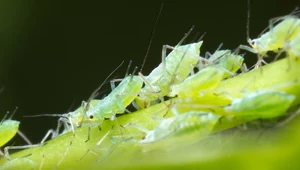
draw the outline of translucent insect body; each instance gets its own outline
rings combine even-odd
[[[295,98],[295,96],[281,91],[275,90],[265,90],[263,91],[253,92],[249,94],[247,94],[243,97],[238,99],[233,100],[232,104],[226,107],[225,106],[225,111],[229,113],[229,114],[233,116],[237,116],[255,118],[260,118],[265,119],[272,118],[280,116],[287,111],[287,110],[291,105]]]
[[[1,122],[0,127],[0,147],[4,145],[14,137],[18,131],[19,126],[20,122],[15,120],[13,120],[7,119],[9,120],[5,120]]]
[[[144,139],[138,142],[142,144],[155,142],[164,138],[170,135],[174,134],[186,133],[191,131],[200,130],[204,130],[208,132],[210,132],[213,128],[217,121],[219,120],[220,116],[218,115],[212,114],[210,113],[198,112],[191,111],[189,112],[177,115],[173,117],[164,119],[158,124],[154,130],[146,132],[147,133]]]
[[[296,51],[292,48],[294,48],[298,47],[293,43],[289,43],[291,42],[296,38],[298,38],[300,33],[300,19],[295,16],[285,16],[287,17],[283,17],[283,21],[276,25],[275,27],[269,26],[270,30],[262,35],[258,38],[252,40],[250,39],[249,38],[248,42],[252,47],[253,51],[252,52],[260,54],[264,54],[269,51],[278,51],[279,49],[283,49],[289,53],[291,51]]]
[[[170,84],[177,84],[184,80],[190,73],[192,69],[197,63],[199,59],[200,48],[203,42],[201,41],[199,42],[175,47],[173,51],[166,57],[164,62],[163,62],[157,67],[147,76],[145,78],[145,83],[146,83],[145,87],[141,90],[139,95],[136,100],[137,104],[142,108],[146,107],[153,101],[154,101],[160,97],[166,96],[170,91]]]
[[[140,91],[142,87],[143,83],[142,79],[138,76],[129,76],[124,78],[120,84],[107,96],[103,99],[102,100],[98,100],[98,102],[95,106],[92,102],[91,104],[85,115],[87,120],[90,122],[95,122],[100,125],[105,118],[109,118],[114,121],[115,114],[120,114],[125,112],[125,108],[132,103],[132,102],[136,97]],[[71,115],[71,119],[77,121],[82,119],[76,115],[72,114]]]

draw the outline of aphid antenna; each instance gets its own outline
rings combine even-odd
[[[3,117],[0,122],[0,125],[5,119],[6,121],[6,119],[8,116],[10,112],[8,110]]]
[[[12,118],[18,109],[18,107],[16,107],[12,113],[11,116],[9,116],[10,112],[8,111],[7,111],[2,119],[1,118],[0,124],[7,119],[8,116],[10,117],[8,119],[12,119]]]
[[[248,0],[247,3],[247,16],[246,31],[247,41],[250,45],[251,44],[250,33],[250,16],[251,4],[251,0]]]
[[[205,32],[199,37],[200,38],[196,41],[199,42],[202,40],[203,40],[204,36],[208,33],[206,32]]]
[[[220,44],[214,52],[212,55],[210,52],[206,52],[205,55],[205,57],[203,58],[207,59],[209,59],[207,58],[213,56],[213,54],[220,50],[222,48],[223,44],[224,43],[220,43]],[[212,61],[209,62],[212,62],[207,64],[213,64],[219,60],[220,59],[227,54],[231,52],[232,51],[229,51],[225,52],[225,53],[221,55],[217,58]]]
[[[121,63],[121,64],[110,73],[101,84],[101,85],[97,87],[99,88],[96,88],[90,96],[86,103],[86,108],[83,110],[85,110],[84,113],[88,110],[89,104],[91,101],[92,100],[96,97],[97,97],[98,92],[102,87],[108,80],[116,71],[117,70],[119,69],[124,62],[123,60]]]
[[[127,70],[126,71],[125,76],[126,78],[129,74],[129,72],[132,62],[132,60],[130,60],[128,64]]]
[[[132,73],[131,77],[131,81],[132,80],[135,73],[137,72],[138,68],[137,66],[136,66]]]
[[[187,33],[186,32],[184,36],[178,43],[175,47],[179,46],[183,43],[193,30],[195,27],[193,24]]]
[[[14,116],[18,109],[18,107],[15,107],[15,108],[12,113],[10,117],[8,118],[11,119],[12,119],[13,115]]]
[[[97,96],[98,92],[102,87],[108,80],[116,71],[117,70],[119,69],[124,62],[123,60],[120,65],[111,72],[100,85],[98,88],[96,88],[90,96],[86,103],[85,107],[84,108],[83,115],[79,125],[80,128],[82,124],[84,119],[84,115],[87,115],[86,114],[87,110],[89,110],[89,105],[91,101],[92,100]]]
[[[184,57],[187,53],[191,45],[191,43],[186,49],[183,54],[178,65],[176,67],[174,71],[174,74],[172,75],[171,82],[170,81],[171,85],[175,80],[177,74],[176,73],[179,68],[179,66],[181,62],[184,58]],[[196,26],[192,26],[192,28],[187,32],[189,33],[186,33],[184,37],[181,41],[183,41],[191,32],[194,28]],[[206,32],[202,34],[200,38],[203,38],[206,33]],[[165,66],[165,74],[167,74],[167,71]],[[202,40],[203,39],[198,39],[198,42]],[[194,42],[196,37],[195,35],[193,42]],[[180,43],[181,42],[177,43],[180,44]],[[176,46],[175,48],[176,51]],[[175,45],[177,46],[179,45]],[[164,63],[166,63],[165,61]]]
[[[40,114],[38,115],[26,115],[22,117],[59,117],[68,118],[68,114]]]
[[[184,58],[184,57],[187,53],[187,52],[191,45],[189,45],[184,52],[181,58],[180,57],[180,62],[179,63],[176,67],[174,71],[174,75],[173,73],[170,84],[172,84],[174,82],[177,75],[176,73],[178,69],[180,64]],[[166,74],[167,74],[167,70],[165,69]]]
[[[151,35],[149,44],[144,58],[143,62],[141,66],[140,72],[142,72],[142,70],[144,66],[148,56],[152,43],[154,36],[155,31],[157,26],[158,21],[162,11],[163,7],[163,2],[162,2],[159,12],[155,21],[155,22]]]
[[[216,50],[214,51],[216,52],[220,50],[222,48],[223,44],[224,43],[220,43],[220,44]]]

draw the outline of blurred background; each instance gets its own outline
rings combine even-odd
[[[49,128],[56,128],[58,117],[23,118],[24,115],[47,114],[59,114],[74,110],[80,106],[82,100],[87,100],[90,95],[117,66],[124,60],[122,67],[111,78],[123,78],[127,68],[127,63],[132,60],[134,66],[141,66],[149,44],[151,34],[162,2],[164,2],[164,6],[156,28],[153,40],[143,72],[146,75],[161,62],[161,55],[162,45],[167,44],[174,47],[192,25],[196,27],[185,43],[188,43],[195,39],[196,34],[200,35],[205,32],[204,43],[201,49],[201,56],[207,51],[213,52],[223,42],[223,49],[234,49],[241,44],[246,44],[247,0],[205,1],[188,0],[150,1],[86,1],[82,2],[50,0],[37,1],[31,0],[23,1],[5,0],[0,2],[0,87],[4,89],[0,95],[0,118],[2,118],[6,111],[13,111],[15,107],[19,108],[13,119],[21,121],[20,130],[24,132],[32,142],[39,143]],[[298,0],[273,0],[255,1],[251,2],[250,37],[254,38],[267,26],[270,18],[287,14],[300,4]],[[100,90],[102,96],[111,92],[108,84]],[[251,58],[247,55],[246,62],[250,63],[257,59],[253,54]],[[18,139],[12,141],[16,144],[25,142]]]

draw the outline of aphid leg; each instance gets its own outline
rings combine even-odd
[[[249,71],[248,67],[247,67],[246,63],[243,63],[242,67],[240,69],[242,73],[245,73]]]
[[[133,122],[131,122],[129,123],[124,125],[120,125],[124,128],[126,128],[131,126],[136,128],[146,133],[149,133],[150,131],[141,125]]]
[[[4,149],[4,154],[5,158],[9,161],[11,160],[9,154],[8,150],[15,149],[24,149],[28,148],[37,147],[41,146],[41,144],[37,144],[35,145],[31,145],[17,146],[6,146]]]
[[[116,88],[115,82],[116,84],[116,82],[120,82],[124,79],[114,79],[110,81],[110,83],[112,91]]]
[[[172,49],[172,50],[176,49],[176,47],[180,46],[183,42],[188,36],[191,33],[195,26],[193,25],[187,33],[186,32],[184,36],[175,47],[172,47],[168,45],[163,45],[162,52],[162,61],[164,76],[168,76],[165,74],[167,74],[166,63],[165,59],[167,55],[166,56],[167,50],[168,49]]]
[[[285,125],[295,118],[300,114],[300,108],[298,108],[295,112],[287,117],[287,118],[275,125],[275,128],[281,127]]]
[[[168,112],[169,114],[170,108],[169,110],[170,106],[171,104],[172,106],[172,100],[170,104],[164,104],[167,106],[155,112],[152,116],[153,119],[157,121],[162,121],[166,118],[163,117],[167,116]],[[159,114],[161,114],[160,116],[156,116]]]
[[[66,157],[71,147],[73,141],[71,141],[69,145],[61,158],[57,164],[56,163],[55,169],[59,168],[58,167]]]
[[[112,128],[106,132],[102,138],[96,143],[96,147],[99,147],[100,145],[107,137],[111,132],[112,131],[114,126],[112,126]],[[92,149],[88,149],[85,153],[79,160],[80,161],[90,152],[94,154],[99,157],[100,157],[100,155],[96,150]],[[100,149],[103,150],[107,150],[105,149]]]
[[[138,74],[145,84],[145,85],[149,87],[151,91],[150,93],[153,94],[157,94],[157,97],[161,100],[163,100],[163,97],[159,96],[160,89],[152,85],[140,71]],[[150,103],[147,103],[149,104],[145,107],[149,107]]]
[[[92,153],[99,157],[101,156],[96,150],[92,149],[88,149],[84,154],[78,161],[81,161],[88,153]],[[103,150],[104,150],[104,149],[103,148]]]
[[[240,46],[236,49],[237,50],[233,52],[235,53],[239,53],[239,50],[243,50],[256,54],[257,53],[254,49],[249,46],[245,45],[238,45]]]
[[[134,101],[131,103],[133,107],[137,110],[140,110],[142,108],[135,102],[137,101]]]
[[[104,136],[96,143],[96,147],[99,147],[100,145],[107,137],[111,132],[113,130],[114,126],[112,126],[112,128],[106,132]]]
[[[62,117],[59,119],[58,118],[58,123],[56,131],[57,136],[59,134],[60,134],[59,132],[61,125],[64,125],[64,131],[61,133],[67,132],[71,130],[73,132],[73,136],[75,136],[75,129],[73,124],[71,120],[71,119],[70,115],[68,118]],[[78,126],[80,126],[79,124]]]
[[[181,60],[183,59],[186,54],[191,55],[195,55],[193,54],[188,53],[188,48],[185,50],[181,50],[176,47],[173,47],[169,45],[164,45],[163,49],[164,48],[166,48],[165,50],[163,50],[165,54],[162,55],[166,56],[166,50],[167,49],[175,50],[183,53]],[[201,61],[206,63],[210,63],[210,61],[204,57],[202,57],[198,55],[197,58]]]
[[[86,138],[85,143],[89,141],[90,139],[91,126],[89,124],[88,128],[87,139]]]
[[[43,144],[50,135],[51,135],[51,139],[55,138],[57,136],[56,132],[52,129],[48,130],[46,134],[42,140],[41,140],[40,144]]]
[[[32,145],[31,141],[26,137],[24,133],[19,130],[17,132],[20,137],[21,135],[21,137],[28,145]]]
[[[42,170],[43,169],[44,159],[44,153],[42,156],[41,164],[40,162],[39,170]]]

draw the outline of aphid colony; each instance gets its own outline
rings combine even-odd
[[[141,72],[135,75],[135,71],[123,78],[116,88],[113,79],[111,82],[112,92],[102,99],[95,99],[98,89],[93,93],[87,102],[82,101],[82,106],[76,110],[62,115],[54,115],[60,117],[58,126],[56,131],[51,130],[52,138],[67,133],[71,133],[75,136],[78,128],[88,126],[89,130],[96,126],[101,127],[104,121],[117,121],[117,114],[125,114],[127,106],[132,105],[138,110],[150,108],[162,102],[164,109],[164,116],[158,117],[163,111],[158,111],[153,114],[153,119],[156,119],[158,123],[154,128],[148,129],[143,125],[136,122],[132,122],[114,127],[120,131],[127,129],[131,126],[144,132],[142,137],[137,139],[133,136],[137,134],[112,134],[110,129],[97,144],[97,147],[106,138],[113,144],[125,143],[129,141],[141,145],[148,144],[159,141],[173,135],[183,135],[193,131],[205,130],[207,134],[211,133],[215,125],[223,118],[230,120],[232,118],[238,117],[244,120],[244,122],[257,119],[269,119],[278,117],[284,115],[291,106],[295,104],[296,95],[286,92],[291,88],[298,84],[300,80],[294,79],[288,82],[282,82],[271,87],[266,87],[262,89],[248,90],[246,85],[243,90],[227,91],[218,87],[221,82],[247,72],[237,73],[243,66],[244,57],[230,50],[222,50],[219,48],[212,54],[207,53],[204,58],[200,56],[200,48],[203,42],[201,41],[185,45],[181,45],[186,36],[175,47],[163,46],[162,63],[155,68],[148,76],[144,76]],[[286,52],[290,60],[295,60],[299,58],[300,52],[300,21],[298,17],[294,15],[289,15],[276,19],[277,25],[271,24],[269,31],[263,34],[258,38],[248,41],[251,46],[240,46],[240,48],[256,53],[262,58],[269,51],[280,52]],[[0,146],[2,146],[12,138],[16,133],[18,129],[18,121],[9,126],[8,122],[13,120],[2,120],[0,126]],[[7,150],[15,147],[7,147],[5,150],[5,156],[8,161],[11,160]],[[25,145],[18,148],[26,148],[38,145]],[[90,138],[90,132],[87,130],[87,142]],[[173,49],[167,56],[166,54],[167,49]],[[62,124],[64,128],[63,132],[59,132]],[[253,81],[250,76],[248,85]]]

